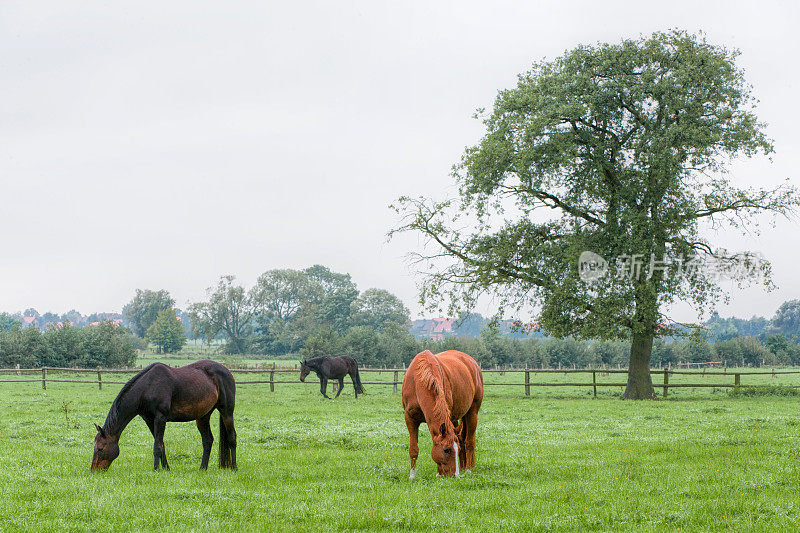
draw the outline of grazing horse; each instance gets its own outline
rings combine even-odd
[[[475,465],[475,435],[478,414],[483,396],[483,378],[479,365],[468,355],[452,349],[435,355],[426,349],[413,359],[404,376],[402,387],[402,400],[406,423],[410,437],[409,453],[411,461],[410,479],[415,479],[417,458],[419,453],[418,440],[419,425],[425,421],[432,436],[432,457],[437,465],[437,477],[459,475],[461,464],[467,472]]]
[[[207,468],[214,438],[209,423],[213,410],[218,409],[220,416],[220,468],[236,468],[236,434],[233,421],[235,398],[235,381],[230,371],[219,363],[209,360],[201,360],[179,368],[172,368],[160,363],[154,363],[145,368],[125,384],[112,404],[103,427],[94,424],[98,431],[96,436],[91,470],[106,469],[119,454],[118,442],[121,434],[132,419],[139,415],[144,419],[154,438],[154,469],[168,468],[163,439],[167,421],[183,422],[195,420],[202,439],[203,452],[200,469]]]
[[[326,393],[327,385],[329,379],[337,379],[339,383],[338,388],[338,392],[334,398],[338,397],[343,388],[345,375],[350,375],[355,391],[355,397],[364,393],[358,370],[358,364],[354,358],[346,355],[335,357],[322,356],[301,361],[300,374],[300,379],[302,383],[311,371],[316,373],[320,380],[320,389],[323,396],[330,399]]]

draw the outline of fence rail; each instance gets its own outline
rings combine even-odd
[[[523,388],[525,395],[530,395],[532,387],[592,387],[594,397],[597,397],[597,387],[624,387],[627,383],[598,381],[598,373],[601,377],[613,374],[627,374],[627,369],[543,369],[521,368],[494,368],[481,370],[485,374],[523,374],[523,381],[485,381],[484,386],[507,386]],[[783,370],[757,371],[725,368],[721,371],[700,371],[661,369],[651,369],[651,376],[663,375],[663,383],[653,382],[655,389],[661,389],[663,397],[667,397],[669,389],[682,388],[755,388],[769,386],[762,384],[741,384],[741,376],[770,376],[774,379],[777,375],[800,374],[800,370]],[[138,372],[141,368],[128,369],[41,367],[23,369],[19,368],[7,369],[0,369],[0,383],[41,383],[42,389],[47,389],[47,383],[76,383],[97,384],[100,391],[104,385],[127,383],[118,379],[104,380],[102,375],[132,374]],[[273,365],[272,367],[253,369],[230,369],[233,374],[242,374],[245,379],[237,379],[237,385],[269,384],[271,393],[275,391],[275,385],[302,384],[298,379],[281,379],[281,375],[292,374],[298,375],[300,369]],[[373,380],[361,381],[366,385],[391,385],[396,394],[406,368],[359,368],[361,374],[391,374],[392,380]],[[733,378],[733,383],[670,383],[670,376],[688,375],[700,377],[711,376],[729,376]],[[571,374],[591,374],[591,382],[578,381],[560,382],[531,381],[531,374],[562,374],[566,377]],[[96,375],[96,379],[66,379],[58,374],[89,374]],[[261,374],[264,379],[247,379],[248,375],[258,378],[252,374]],[[783,386],[800,389],[800,383]],[[16,374],[17,378],[6,379],[6,374]],[[335,391],[338,384],[335,380],[331,382]],[[30,374],[36,374],[37,378],[31,378]],[[307,381],[312,384],[317,382]]]

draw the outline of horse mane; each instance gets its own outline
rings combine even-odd
[[[328,356],[319,356],[304,360],[303,363],[312,368],[316,367],[319,363],[329,358]]]
[[[417,365],[415,376],[417,382],[432,393],[434,398],[433,415],[437,421],[440,420],[449,421],[450,415],[445,396],[443,382],[440,372],[437,371],[439,364],[434,355],[428,350],[416,355]]]
[[[138,380],[142,376],[150,370],[156,365],[161,363],[152,363],[139,372],[126,383],[123,386],[112,404],[103,427],[104,430],[110,430],[118,424],[120,416],[120,408],[121,400]]]

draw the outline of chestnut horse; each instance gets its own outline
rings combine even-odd
[[[426,349],[413,359],[404,376],[402,387],[402,399],[410,441],[409,451],[411,462],[410,479],[415,479],[416,461],[419,453],[418,440],[418,430],[421,423],[426,422],[432,438],[432,457],[437,465],[437,476],[459,475],[461,464],[467,472],[475,465],[475,435],[478,414],[483,396],[483,378],[479,365],[467,354],[452,349],[435,355]]]
[[[183,422],[195,420],[202,439],[203,452],[200,469],[207,468],[214,438],[212,434],[209,421],[214,409],[218,409],[220,416],[220,468],[236,468],[236,434],[233,422],[235,399],[235,381],[230,371],[219,363],[209,360],[201,360],[179,368],[172,368],[160,363],[154,363],[145,368],[125,384],[112,404],[103,427],[96,425],[97,431],[91,470],[106,469],[119,454],[118,443],[123,430],[138,415],[144,419],[154,438],[154,469],[168,468],[163,439],[167,421]]]

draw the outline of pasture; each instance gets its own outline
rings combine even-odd
[[[320,397],[317,384],[280,385],[273,394],[263,385],[241,385],[237,392],[238,472],[218,470],[216,441],[208,472],[198,472],[201,443],[194,423],[168,423],[165,440],[171,471],[152,472],[152,438],[144,423],[136,418],[121,437],[121,455],[106,473],[89,473],[95,422],[100,424],[121,385],[104,384],[102,392],[90,384],[52,383],[45,392],[38,383],[0,384],[0,401],[5,408],[0,423],[0,529],[83,530],[353,530],[532,531],[604,530],[657,531],[799,529],[800,444],[799,397],[765,396],[733,397],[718,389],[679,390],[666,401],[624,402],[616,399],[617,389],[607,388],[594,400],[589,389],[536,389],[526,398],[519,387],[488,387],[478,425],[476,470],[457,479],[436,479],[427,427],[422,425],[417,480],[409,481],[408,439],[399,397],[390,386],[366,386],[367,394],[355,400],[350,382],[336,402]],[[213,415],[212,429],[218,437],[218,415]]]

